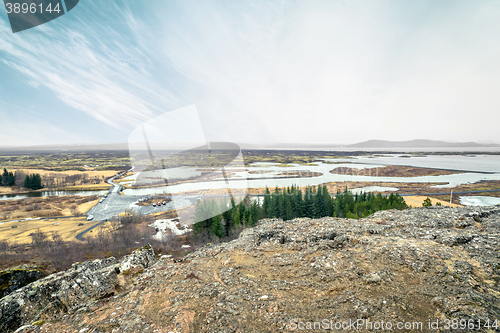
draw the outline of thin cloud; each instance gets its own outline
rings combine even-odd
[[[244,139],[256,134],[272,134],[271,139],[280,141],[339,142],[360,141],[374,138],[407,139],[426,137],[435,139],[464,140],[463,124],[476,124],[485,130],[468,134],[470,139],[497,139],[494,122],[484,124],[477,116],[499,118],[497,111],[500,101],[495,92],[498,88],[500,25],[492,12],[498,12],[500,6],[490,1],[478,3],[462,2],[443,4],[423,2],[409,8],[392,2],[331,2],[309,1],[285,2],[239,2],[230,6],[221,5],[216,1],[205,1],[196,5],[184,3],[177,11],[183,14],[180,18],[170,17],[163,24],[163,54],[172,61],[177,70],[197,83],[206,96],[218,99],[226,108],[211,116],[213,129],[228,128],[243,123],[248,130],[233,134]],[[217,123],[225,120],[224,127]]]
[[[496,128],[500,103],[497,92],[500,87],[500,5],[495,1],[459,1],[449,2],[421,1],[407,4],[391,1],[251,1],[223,2],[206,0],[197,2],[188,1],[150,2],[139,5],[135,2],[84,2],[69,15],[39,28],[44,34],[5,35],[0,41],[0,53],[4,54],[2,61],[26,79],[30,87],[48,88],[64,103],[109,126],[129,130],[138,124],[162,113],[195,103],[208,141],[226,140],[236,142],[356,142],[375,138],[400,140],[419,138],[454,140],[499,140]],[[6,22],[0,20],[0,28],[7,28]],[[466,131],[473,126],[482,131]]]
[[[0,41],[0,52],[4,54],[3,62],[26,76],[32,86],[41,86],[49,88],[68,106],[84,112],[109,126],[120,128],[130,127],[150,118],[175,98],[143,73],[151,73],[151,65],[147,56],[130,41],[109,27],[94,26],[83,22],[77,22],[71,28],[58,26],[57,39],[54,34],[40,35],[8,35]],[[0,21],[1,28],[6,28],[6,22]],[[107,37],[109,43],[105,46]],[[99,41],[96,46],[95,41]]]

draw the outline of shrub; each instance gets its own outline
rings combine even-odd
[[[47,236],[44,232],[39,229],[37,229],[37,230],[29,235],[32,239],[32,243],[33,247],[38,248],[45,246],[48,241],[48,237]]]
[[[431,207],[432,205],[431,199],[428,197],[423,201],[422,206],[425,207]]]

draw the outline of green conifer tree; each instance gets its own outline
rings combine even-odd
[[[234,226],[235,225],[239,225],[241,223],[240,216],[239,212],[237,207],[236,206],[233,210],[232,217]]]
[[[220,215],[218,215],[211,218],[212,221],[211,226],[211,230],[212,234],[219,238],[223,238],[225,234],[225,231],[221,221],[222,220],[222,216]]]
[[[269,217],[271,202],[271,194],[268,188],[266,187],[263,203],[263,216],[265,217]]]
[[[32,187],[31,179],[30,175],[26,175],[24,181],[23,187],[31,189]]]

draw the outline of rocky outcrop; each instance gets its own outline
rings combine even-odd
[[[25,265],[21,265],[4,270],[0,271],[0,299],[18,289],[40,278],[41,274],[38,270],[36,266]]]
[[[105,259],[73,264],[70,270],[47,276],[13,292],[0,300],[0,332],[6,332],[13,331],[24,325],[38,322],[40,318],[59,313],[72,313],[92,301],[105,298],[118,293],[120,289],[120,281],[119,274],[125,274],[132,269],[145,269],[156,261],[153,249],[149,245],[138,250],[118,261],[113,257]]]
[[[238,239],[227,243],[205,246],[177,261],[164,257],[133,277],[133,287],[122,291],[115,289],[115,297],[87,302],[76,297],[58,297],[70,309],[61,316],[33,316],[29,320],[42,319],[47,321],[40,327],[28,326],[21,331],[27,332],[273,332],[300,329],[318,332],[327,330],[344,331],[351,328],[350,323],[355,322],[358,332],[367,332],[376,323],[391,323],[394,331],[410,331],[455,332],[461,329],[446,329],[447,320],[474,326],[475,331],[495,331],[500,324],[500,207],[470,208],[414,208],[403,211],[382,211],[360,220],[334,218],[282,220],[261,220],[256,227],[244,230]],[[440,328],[429,330],[429,321],[437,321]],[[317,323],[321,323],[321,329],[312,329]],[[21,309],[26,309],[26,304],[17,303]],[[403,323],[403,329],[397,329],[397,323]]]

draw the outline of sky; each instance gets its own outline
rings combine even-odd
[[[427,139],[453,141],[500,142],[500,19],[500,2],[484,0],[470,1],[329,0],[279,1],[226,1],[82,0],[74,9],[57,19],[25,31],[12,34],[6,12],[0,9],[0,146],[127,142],[130,134],[143,123],[156,124],[157,130],[172,133],[182,132],[180,141],[188,141],[201,126],[205,140],[260,144],[281,143],[354,143],[372,139],[397,140]],[[164,117],[166,113],[195,107],[199,119],[193,129],[171,131],[180,128],[174,117]]]

